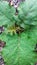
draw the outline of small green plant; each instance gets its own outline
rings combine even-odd
[[[1,52],[0,50],[0,56],[1,54],[4,60],[5,64],[6,65],[35,65],[37,62],[37,0],[31,0],[33,1],[29,0],[26,0],[22,2],[21,1],[18,7],[16,9],[15,7],[11,5],[10,7],[9,2],[5,1],[0,1],[0,47],[2,47],[3,48]]]

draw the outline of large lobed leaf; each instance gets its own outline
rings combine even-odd
[[[8,4],[8,2],[0,2],[0,26],[3,25],[8,25],[6,26],[10,25],[14,25],[15,22],[21,26],[22,25],[25,27],[25,25],[29,25],[27,26],[31,25],[35,25],[32,29],[28,30],[27,31],[22,33],[22,35],[21,33],[19,37],[16,33],[16,35],[12,35],[12,36],[9,34],[4,33],[7,31],[3,32],[0,36],[0,39],[6,42],[6,47],[3,48],[2,55],[6,64],[7,65],[34,65],[37,61],[37,53],[33,52],[34,50],[34,48],[37,42],[37,1],[35,0],[30,1],[32,0],[26,0],[25,3],[21,3],[18,8],[19,12],[17,16],[15,16],[15,8],[14,7],[10,7]],[[21,23],[22,21],[22,24],[19,24]],[[22,5],[21,6],[21,4],[22,4]]]

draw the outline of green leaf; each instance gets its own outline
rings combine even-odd
[[[19,12],[18,16],[22,23],[23,21],[25,24],[32,25],[37,25],[37,1],[35,0],[30,1],[32,0],[26,0],[25,2],[18,7]]]
[[[8,24],[9,25],[13,23],[14,21],[13,20],[13,16],[15,12],[15,9],[12,7],[10,7],[8,2],[3,2],[5,1],[1,2],[0,3],[0,25],[7,25]]]
[[[27,33],[23,33],[19,36],[15,35],[13,36],[4,34],[4,32],[1,36],[0,34],[0,39],[4,41],[6,41],[6,48],[5,46],[2,52],[2,55],[4,59],[4,60],[6,63],[6,65],[19,65],[17,64],[22,65],[32,65],[30,64],[34,65],[35,62],[37,62],[37,55],[34,51],[33,53],[37,40],[37,27],[31,30],[32,31],[27,31]],[[29,35],[30,38],[28,38]]]

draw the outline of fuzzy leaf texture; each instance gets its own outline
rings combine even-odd
[[[2,26],[2,24],[5,28],[5,29],[1,35],[0,34],[0,38],[1,40],[6,42],[6,46],[3,48],[2,52],[0,52],[2,55],[4,59],[5,65],[35,65],[36,62],[37,64],[37,52],[34,52],[36,43],[37,43],[37,0],[31,0],[33,1],[29,0],[24,0],[26,1],[22,3],[22,1],[20,4],[18,8],[18,12],[19,10],[18,15],[15,15],[15,8],[11,6],[11,8],[8,3],[9,2],[2,1],[4,2],[0,2],[0,26]],[[18,36],[17,34],[15,35],[11,35],[8,33],[7,35],[7,28],[14,25],[15,23],[21,27],[23,27],[23,28],[28,30],[26,31],[25,31]],[[32,29],[26,29],[31,26],[32,26],[34,26],[30,28]]]

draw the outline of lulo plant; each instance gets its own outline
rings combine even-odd
[[[11,1],[12,2],[11,0],[10,2],[4,1],[0,1],[0,30],[2,33],[0,35],[0,48],[2,48],[2,52],[0,49],[0,58],[2,56],[4,60],[2,63],[0,59],[0,61],[1,65],[2,65],[3,62],[5,62],[5,65],[37,65],[37,0],[31,0],[33,1],[29,0],[25,0],[25,1],[22,2],[22,0],[19,4],[17,8],[17,6],[18,2],[15,7],[14,2],[12,7]]]

